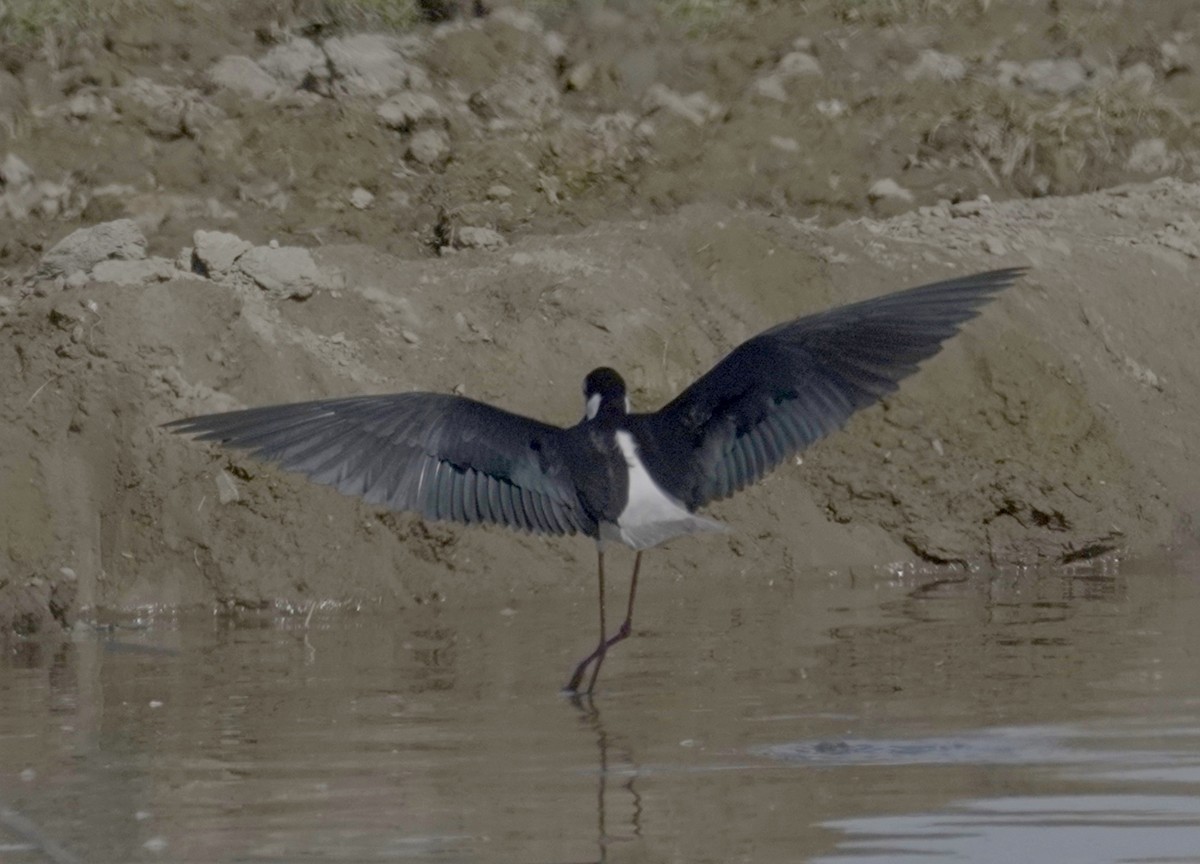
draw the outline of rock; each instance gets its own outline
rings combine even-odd
[[[229,504],[239,501],[241,497],[235,480],[232,475],[222,469],[215,477],[219,504]]]
[[[755,93],[775,101],[786,102],[788,98],[786,84],[797,77],[822,77],[823,71],[817,59],[806,51],[797,50],[784,55],[771,72],[757,79],[752,86]]]
[[[431,166],[439,164],[448,157],[450,150],[449,136],[443,131],[436,129],[427,129],[415,133],[409,141],[408,154],[413,160],[422,165]]]
[[[238,259],[252,248],[252,244],[231,233],[225,232],[197,230],[193,236],[194,250],[191,257],[193,271],[210,278],[219,280],[229,273]]]
[[[35,175],[31,167],[15,154],[10,152],[0,164],[0,182],[9,190],[28,188],[33,182]]]
[[[259,66],[280,83],[290,89],[298,89],[311,83],[313,79],[322,80],[328,78],[328,65],[325,55],[315,43],[305,38],[297,38],[272,49],[258,61]]]
[[[411,131],[416,127],[427,122],[440,122],[444,120],[444,112],[439,102],[433,96],[424,93],[404,92],[391,97],[377,108],[376,114],[386,126],[403,131]]]
[[[1121,84],[1131,89],[1136,93],[1143,96],[1148,96],[1154,88],[1156,77],[1153,68],[1145,62],[1137,62],[1121,70],[1119,77]]]
[[[700,90],[685,97],[660,83],[655,83],[646,92],[646,102],[652,107],[665,110],[694,124],[700,126],[720,115],[722,107]]]
[[[71,190],[67,185],[43,181],[36,184],[36,201],[38,210],[46,219],[52,219],[65,214],[69,209]]]
[[[982,195],[977,198],[953,203],[949,207],[950,214],[955,217],[963,217],[974,216],[982,214],[984,210],[991,206],[991,200],[989,196]]]
[[[357,187],[350,192],[349,199],[351,205],[357,209],[362,210],[368,209],[375,202],[375,196],[367,189],[361,187]]]
[[[543,38],[543,46],[547,55],[552,59],[556,61],[560,61],[566,57],[568,46],[566,38],[554,31],[547,31]]]
[[[524,125],[536,125],[555,115],[559,109],[560,95],[557,82],[546,68],[532,64],[519,64],[510,69],[484,89],[471,95],[471,108],[501,126],[510,126],[514,123]]]
[[[26,106],[25,87],[21,80],[4,69],[0,69],[0,128],[7,131],[10,137],[15,135],[15,126],[18,117],[22,116],[27,110]]]
[[[364,34],[331,38],[323,43],[325,56],[337,77],[336,81],[354,95],[371,96],[383,96],[405,88],[425,89],[429,86],[428,77],[423,69],[409,62],[399,50],[400,43],[396,38],[382,34]]]
[[[512,197],[514,193],[511,188],[503,184],[494,184],[487,189],[486,193],[487,199],[502,201]]]
[[[565,83],[568,90],[581,91],[587,88],[594,78],[596,70],[594,64],[587,61],[583,61],[570,69],[565,77]]]
[[[226,55],[208,70],[207,76],[213,84],[252,99],[267,100],[279,94],[279,85],[275,78],[251,58],[241,55]]]
[[[151,257],[138,260],[108,260],[97,263],[92,270],[92,280],[99,282],[108,282],[121,285],[131,285],[167,281],[176,275],[175,263],[169,259],[158,257]]]
[[[785,102],[789,99],[783,77],[772,74],[756,79],[752,86],[757,94],[774,101]]]
[[[1133,145],[1125,167],[1131,171],[1150,174],[1159,174],[1171,171],[1175,167],[1177,159],[1169,152],[1166,142],[1160,138],[1141,139]]]
[[[795,138],[771,135],[768,139],[771,146],[783,152],[790,153],[797,153],[801,149],[801,145]]]
[[[990,235],[983,238],[982,243],[984,250],[990,254],[998,256],[1007,254],[1008,250],[1006,245],[1001,238]]]
[[[1075,59],[1042,59],[1025,64],[1018,74],[1017,83],[1034,91],[1061,97],[1070,95],[1088,86],[1088,77],[1083,65]]]
[[[324,280],[308,250],[300,247],[285,247],[257,246],[244,253],[237,261],[237,268],[275,299],[305,299],[311,296],[316,288],[324,286]]]
[[[145,258],[147,241],[135,222],[129,219],[121,219],[74,231],[54,245],[43,257],[36,275],[41,278],[51,278],[80,270],[90,270],[99,262],[109,259],[137,260]]]
[[[1193,38],[1184,36],[1182,41],[1164,41],[1159,48],[1158,67],[1165,78],[1180,73],[1194,73],[1200,70],[1200,47]],[[1184,35],[1180,33],[1177,37]]]
[[[503,237],[495,230],[484,227],[465,226],[456,230],[454,234],[454,245],[458,248],[487,249],[497,249],[507,245]]]
[[[776,67],[775,74],[782,76],[786,80],[802,76],[821,77],[823,72],[819,62],[814,56],[802,51],[792,51],[782,57]]]
[[[77,120],[86,120],[98,115],[108,115],[112,113],[112,105],[110,100],[93,92],[83,92],[75,95],[66,103],[65,107],[67,116]]]
[[[848,111],[848,105],[843,101],[836,98],[825,100],[819,100],[815,103],[815,107],[818,112],[824,116],[831,118],[836,118],[845,115]]]
[[[874,182],[868,190],[867,197],[872,202],[887,200],[909,202],[913,201],[913,194],[890,178],[884,178]]]
[[[147,78],[139,77],[122,86],[119,90],[120,95],[144,108],[138,119],[153,133],[168,137],[174,137],[182,134],[193,135],[200,131],[210,128],[224,116],[224,112],[206,100],[200,92],[190,88],[160,84]]]
[[[938,80],[948,82],[955,82],[960,81],[966,76],[966,67],[963,60],[955,56],[943,53],[930,49],[924,49],[920,53],[917,60],[906,68],[904,72],[905,79],[909,81],[924,80]]]

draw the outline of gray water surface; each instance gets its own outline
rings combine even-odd
[[[1200,861],[1200,567],[1185,563],[1124,564],[1074,570],[928,575],[665,575],[649,557],[633,638],[608,659],[595,701],[575,703],[558,692],[573,662],[591,646],[593,623],[591,586],[582,582],[517,596],[478,590],[400,612],[319,610],[312,615],[162,615],[62,642],[10,642],[0,662],[0,862],[612,861],[729,862],[1037,861],[1066,862]]]

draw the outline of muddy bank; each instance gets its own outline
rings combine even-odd
[[[526,238],[501,248],[409,261],[363,246],[324,247],[311,253],[317,275],[305,293],[272,292],[241,270],[147,276],[125,285],[77,276],[72,288],[50,283],[4,306],[0,329],[6,375],[0,382],[0,476],[4,606],[67,622],[81,609],[190,604],[302,604],[313,600],[423,602],[469,590],[481,578],[525,590],[590,590],[592,543],[582,538],[548,541],[495,529],[468,530],[385,513],[238,457],[165,433],[157,425],[186,414],[331,395],[411,389],[454,390],[565,425],[579,419],[579,380],[593,366],[615,363],[630,381],[635,408],[656,408],[737,342],[786,317],[951,274],[1025,263],[1034,269],[895,395],[748,492],[713,509],[735,532],[676,544],[649,559],[654,578],[684,578],[699,567],[729,572],[730,584],[790,569],[933,562],[1012,564],[1079,561],[1110,553],[1150,551],[1190,535],[1200,504],[1195,429],[1200,421],[1200,347],[1191,330],[1200,313],[1196,279],[1200,186],[1162,181],[1083,197],[937,207],[883,221],[861,220],[826,229],[767,215],[699,205],[655,222],[604,222],[571,236]]]
[[[679,18],[680,3],[540,3],[541,18],[500,0],[491,13],[395,33],[334,3],[180,4],[167,16],[138,9],[55,27],[23,43],[0,16],[0,357],[0,620],[22,634],[70,623],[81,610],[146,605],[306,603],[314,599],[424,603],[489,578],[526,589],[590,590],[590,545],[460,529],[377,512],[273,471],[160,433],[156,424],[185,414],[340,393],[451,388],[565,424],[577,420],[579,378],[598,363],[622,365],[641,408],[659,405],[717,357],[764,326],[823,306],[969,270],[1028,263],[1035,269],[899,395],[742,498],[716,508],[738,531],[653,556],[660,578],[714,566],[746,579],[788,568],[833,568],[906,562],[1069,562],[1159,547],[1189,533],[1200,499],[1192,467],[1196,234],[1200,15],[1189,0],[1138,6],[1134,29],[1130,3],[982,4],[806,3],[709,4],[711,19]],[[1163,176],[1174,179],[1082,197],[1058,197]]]

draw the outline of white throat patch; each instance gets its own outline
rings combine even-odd
[[[650,548],[682,534],[728,530],[721,523],[690,513],[683,504],[664,491],[650,476],[637,452],[637,446],[628,431],[616,431],[616,442],[622,453],[629,471],[628,499],[614,526],[601,525],[601,539],[616,539],[635,549]]]
[[[587,398],[585,405],[586,419],[593,420],[598,413],[601,402],[601,396],[597,393]]]

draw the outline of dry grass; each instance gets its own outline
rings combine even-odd
[[[49,34],[75,32],[94,28],[129,13],[146,7],[148,0],[0,0],[0,45],[28,45],[42,43]]]
[[[1123,164],[1134,142],[1156,136],[1178,146],[1192,140],[1200,126],[1200,117],[1168,99],[1118,83],[1099,86],[1065,100],[994,88],[967,101],[959,108],[942,116],[923,137],[929,151],[956,164],[979,166],[998,186],[1009,180],[1026,194],[1071,194],[1087,190],[1093,184],[1083,178],[1093,178],[1106,167]]]

